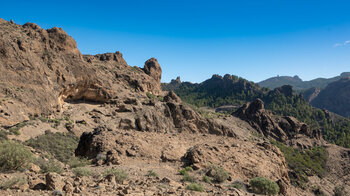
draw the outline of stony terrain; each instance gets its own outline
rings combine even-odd
[[[60,28],[44,30],[34,23],[19,25],[0,19],[0,128],[9,140],[15,140],[27,145],[30,140],[52,132],[60,132],[64,135],[73,134],[79,138],[73,157],[86,157],[89,163],[76,168],[55,158],[64,171],[60,172],[44,172],[45,167],[34,162],[27,167],[0,173],[0,195],[254,195],[250,182],[254,177],[263,177],[277,183],[280,195],[314,195],[315,190],[331,196],[339,185],[349,192],[349,164],[350,151],[324,142],[319,132],[311,131],[309,127],[293,118],[277,116],[264,108],[264,104],[260,99],[245,105],[232,115],[200,110],[183,102],[174,92],[161,91],[161,67],[156,58],[148,59],[142,68],[128,66],[120,52],[94,55],[82,55],[77,48],[75,41]],[[310,174],[307,186],[303,188],[293,186],[290,182],[290,170],[283,154],[275,145],[270,143],[271,138],[298,149],[308,149],[315,146],[324,146],[330,156],[327,166],[330,171],[323,177]],[[35,158],[48,160],[46,149],[39,149],[32,146],[28,147]],[[194,182],[203,186],[201,191],[190,190]],[[254,89],[248,82],[244,84]],[[14,183],[9,183],[14,179],[19,179]]]

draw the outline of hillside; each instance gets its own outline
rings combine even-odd
[[[350,76],[350,72],[344,72],[337,76],[330,78],[318,78],[308,81],[304,81],[297,76],[292,77],[290,76],[282,76],[272,77],[258,83],[260,86],[272,89],[285,85],[291,85],[296,90],[304,90],[309,89],[314,87],[320,89],[321,89],[325,88],[328,84],[336,81],[342,78],[348,77]]]
[[[216,75],[202,84],[180,83],[180,79],[173,82],[173,89],[181,89],[182,84],[186,87],[187,100],[213,106],[232,101],[237,104],[251,100],[232,114],[226,114],[204,111],[184,102],[174,92],[162,91],[161,86],[162,67],[156,58],[147,59],[142,68],[129,66],[120,52],[91,55],[81,55],[73,38],[60,28],[44,29],[33,23],[20,25],[0,19],[0,165],[0,195],[235,195],[277,194],[290,196],[322,194],[331,195],[350,192],[350,187],[346,182],[350,181],[349,168],[350,150],[325,142],[320,130],[289,116],[279,116],[284,111],[304,114],[299,106],[310,107],[287,86],[270,91],[244,79],[228,75],[223,77]],[[292,100],[296,107],[289,107]]]
[[[215,75],[210,79],[198,84],[194,84],[186,82],[182,82],[181,84],[176,83],[176,87],[174,83],[162,84],[162,88],[166,90],[172,90],[182,98],[187,103],[200,107],[208,106],[214,108],[224,105],[242,105],[242,104],[259,98],[264,101],[267,108],[280,115],[287,116],[292,116],[303,122],[307,123],[314,129],[321,129],[325,139],[330,142],[346,147],[350,148],[350,120],[348,119],[317,108],[313,108],[302,96],[294,92],[291,86],[286,85],[272,90],[266,88],[262,88],[258,85],[236,76],[231,76],[227,74],[223,77]]]
[[[316,107],[326,109],[328,110],[336,113],[343,116],[350,117],[350,93],[349,95],[350,89],[350,78],[343,78],[339,80],[332,83],[328,84],[328,86],[321,91],[319,93],[313,100],[312,98],[311,105],[312,105]]]

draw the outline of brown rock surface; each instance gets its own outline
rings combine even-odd
[[[245,104],[233,114],[246,121],[261,134],[266,137],[270,137],[276,140],[290,145],[299,147],[303,149],[312,147],[316,145],[320,145],[324,142],[322,138],[320,130],[310,130],[308,125],[299,121],[293,117],[288,116],[282,117],[275,115],[270,111],[264,109],[264,104],[261,99],[257,99],[250,103]]]

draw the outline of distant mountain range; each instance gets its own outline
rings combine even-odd
[[[328,84],[336,81],[342,78],[350,77],[350,72],[343,72],[338,76],[330,78],[318,78],[308,81],[304,81],[297,76],[292,77],[290,76],[282,76],[272,77],[262,81],[258,83],[261,87],[266,87],[272,89],[285,85],[289,85],[293,86],[294,90],[306,90],[315,87],[319,89],[321,89],[325,88]]]

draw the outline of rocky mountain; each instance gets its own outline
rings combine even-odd
[[[226,114],[204,111],[186,103],[173,91],[163,91],[160,84],[162,69],[156,58],[148,59],[142,68],[128,66],[120,52],[92,55],[81,55],[73,38],[60,28],[44,29],[33,23],[20,25],[0,19],[0,195],[206,195],[244,195],[267,194],[292,195],[312,195],[320,193],[330,195],[349,192],[349,150],[329,143],[324,140],[320,130],[289,116],[281,116],[264,108],[282,96],[298,101],[290,86],[286,86],[270,91],[243,79],[228,75],[223,77],[216,75],[202,84],[181,83],[180,78],[172,82],[175,92],[185,86],[187,91],[199,88],[199,93],[190,94],[194,100],[202,97],[202,103],[213,104],[230,101],[230,96],[226,99],[222,95],[232,95],[238,104],[248,97],[251,103],[246,103],[234,113]],[[269,97],[263,100],[257,99],[261,96]],[[210,100],[206,101],[206,96],[211,96]]]
[[[282,76],[272,77],[258,83],[260,86],[272,89],[285,85],[291,85],[296,90],[306,90],[312,88],[316,88],[321,89],[325,88],[328,84],[336,81],[342,78],[345,78],[350,76],[350,72],[344,72],[337,76],[330,78],[318,78],[308,81],[304,81],[297,76],[292,77],[290,76]]]
[[[317,88],[312,93],[310,89],[309,97],[305,96],[308,94],[301,95],[295,92],[292,86],[286,85],[270,90],[266,88],[263,88],[256,84],[239,77],[227,74],[223,77],[214,74],[213,77],[199,84],[194,84],[187,82],[178,82],[174,81],[168,84],[162,84],[162,88],[165,90],[173,90],[184,101],[198,107],[209,107],[213,108],[217,111],[224,111],[231,112],[247,102],[251,102],[258,98],[265,102],[265,107],[279,115],[286,116],[292,116],[297,119],[308,124],[314,129],[320,128],[326,140],[330,142],[346,147],[350,147],[350,130],[350,120],[325,110],[313,107],[305,98],[311,99],[315,97],[317,93]]]
[[[332,83],[328,84],[328,86],[318,93],[318,94],[315,98],[311,99],[311,104],[316,107],[321,108],[323,108],[336,113],[343,116],[350,117],[350,93],[349,95],[350,89],[350,77],[346,78],[343,78],[339,80]]]
[[[180,84],[178,80],[173,80],[169,83],[163,83],[162,86],[163,90],[173,90],[177,94],[185,101],[191,104],[198,106],[205,106],[216,107],[221,106],[227,104],[242,104],[247,101],[251,101],[262,96],[267,93],[268,89],[259,87],[257,84],[236,76],[228,74],[222,76],[214,74],[211,78],[202,82],[198,84],[194,84],[189,82],[181,82]]]
[[[305,90],[302,94],[303,96],[309,103],[318,96],[321,90],[315,87],[312,87],[312,88]]]

